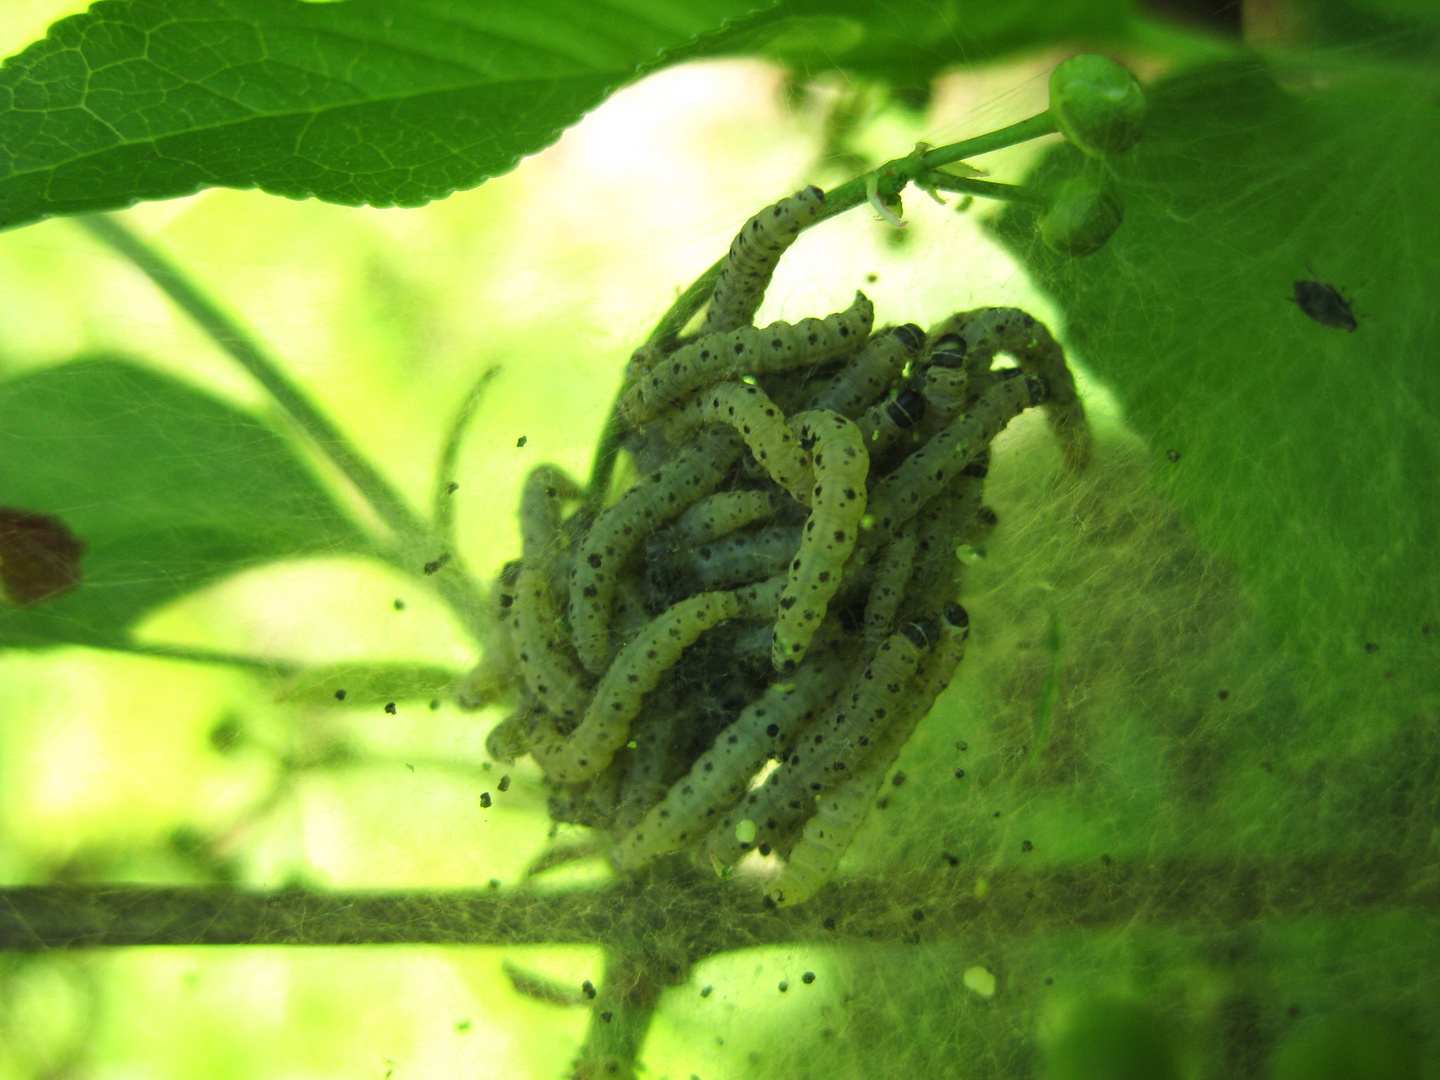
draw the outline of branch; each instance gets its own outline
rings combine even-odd
[[[946,940],[962,937],[1028,936],[1131,923],[1232,926],[1259,919],[1440,909],[1440,874],[1423,860],[1392,854],[1346,854],[1277,861],[1154,861],[987,875],[988,893],[976,899],[974,874],[942,864],[927,873],[834,883],[812,901],[792,909],[766,910],[757,892],[697,876],[663,887],[624,882],[606,889],[554,895],[501,891],[393,894],[254,893],[227,887],[185,888],[52,885],[0,889],[0,952],[151,945],[532,944],[600,944],[640,941],[649,953],[694,959],[736,949],[799,942]]]

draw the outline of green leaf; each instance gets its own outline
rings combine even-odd
[[[27,374],[0,384],[0,505],[56,515],[87,544],[79,588],[33,608],[0,610],[0,643],[28,645],[56,642],[101,643],[114,640],[147,611],[235,570],[296,554],[362,550],[366,543],[275,433],[248,415],[167,377],[116,359],[98,358]]]
[[[1440,327],[1433,284],[1440,279],[1440,114],[1433,76],[1398,68],[1354,67],[1342,76],[1299,69],[1282,73],[1298,90],[1285,90],[1266,65],[1242,63],[1197,70],[1155,87],[1147,135],[1132,151],[1111,160],[1125,207],[1125,222],[1106,247],[1082,260],[1065,260],[1035,242],[1033,211],[1011,210],[999,228],[1065,309],[1071,343],[1120,398],[1127,420],[1148,439],[1167,486],[1214,550],[1234,561],[1294,660],[1308,702],[1361,737],[1414,722],[1440,704],[1440,496]],[[1309,319],[1290,299],[1295,282],[1314,278],[1354,296],[1360,327],[1353,333]],[[1051,185],[1080,168],[1079,153],[1063,148],[1046,161],[1036,182]]]
[[[472,0],[354,0],[325,4],[278,0],[103,0],[86,13],[55,23],[47,36],[0,67],[0,228],[27,224],[50,215],[121,208],[142,200],[187,195],[207,186],[253,187],[292,198],[315,197],[347,205],[418,206],[512,169],[521,158],[544,147],[615,88],[661,62],[665,52],[753,11],[763,0]]]
[[[779,4],[748,19],[703,47],[705,52],[758,52],[785,62],[808,76],[835,69],[880,78],[901,89],[926,90],[937,73],[948,67],[968,66],[1007,54],[1065,41],[1095,41],[1123,37],[1133,5],[1127,0],[883,0],[783,0]]]

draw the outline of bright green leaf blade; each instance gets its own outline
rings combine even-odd
[[[1119,396],[1129,421],[1149,440],[1173,492],[1215,551],[1236,563],[1300,667],[1308,700],[1358,734],[1429,713],[1440,699],[1440,409],[1440,317],[1433,284],[1440,279],[1440,115],[1433,78],[1371,68],[1343,74],[1290,72],[1297,86],[1333,84],[1327,91],[1287,91],[1260,65],[1236,64],[1189,73],[1155,90],[1148,133],[1137,147],[1115,161],[1127,218],[1107,247],[1088,258],[1065,261],[1034,242],[1032,213],[1012,211],[1001,227],[1066,311],[1070,339]],[[1290,299],[1295,281],[1315,278],[1355,296],[1361,324],[1354,334],[1310,320]],[[1052,182],[1074,170],[1077,155],[1062,151],[1047,161],[1039,182]]]
[[[544,147],[613,89],[660,60],[662,54],[764,4],[755,0],[539,0],[518,4],[495,0],[351,0],[330,5],[281,0],[108,0],[54,25],[47,36],[0,67],[0,227],[15,227],[55,214],[122,208],[140,200],[186,195],[207,186],[253,187],[292,198],[315,197],[347,205],[418,206],[507,171],[523,157]]]
[[[69,593],[26,610],[0,609],[0,644],[113,641],[147,611],[235,570],[292,555],[365,549],[365,542],[274,432],[230,406],[154,372],[115,359],[92,359],[28,374],[0,384],[0,505],[52,514],[62,519],[87,545],[81,585]]]

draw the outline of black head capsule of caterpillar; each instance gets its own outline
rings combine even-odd
[[[901,391],[887,407],[888,415],[898,428],[905,430],[917,425],[924,417],[926,404],[923,394],[912,386]]]
[[[964,607],[958,603],[952,601],[945,604],[942,614],[946,622],[955,627],[968,631],[969,623],[968,613]]]
[[[965,340],[959,334],[948,334],[939,339],[932,350],[929,359],[931,364],[937,367],[956,369],[964,365],[967,350]]]
[[[1049,382],[1044,376],[1033,373],[1026,373],[1024,377],[1030,406],[1039,406],[1049,401],[1051,394]]]
[[[918,649],[924,650],[928,648],[936,638],[938,631],[935,621],[931,618],[922,618],[901,627],[900,632]]]
[[[914,353],[919,351],[925,343],[926,335],[922,328],[912,322],[895,327],[892,332],[910,352]]]

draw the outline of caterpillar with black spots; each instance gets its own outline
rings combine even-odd
[[[867,339],[874,319],[873,303],[858,290],[850,307],[822,319],[808,318],[794,324],[777,322],[762,328],[746,326],[731,331],[703,336],[655,362],[644,374],[629,386],[620,399],[619,411],[633,427],[640,425],[685,402],[695,391],[722,381],[782,371],[821,362],[859,347]]]
[[[787,679],[773,683],[759,699],[744,709],[716,738],[712,746],[699,757],[689,771],[614,848],[612,858],[618,868],[632,870],[684,846],[704,832],[711,820],[743,798],[749,782],[766,761],[784,749],[836,692],[844,661],[836,654],[811,658]]]
[[[920,720],[927,714],[942,691],[948,686],[962,660],[969,631],[969,616],[958,603],[948,603],[939,622],[939,639],[931,653],[918,663],[913,687],[898,716],[881,732],[868,759],[844,781],[818,796],[815,814],[807,821],[801,835],[786,857],[785,867],[766,892],[777,906],[792,906],[809,900],[833,875],[866,818],[872,800]]]
[[[765,784],[750,793],[714,825],[706,841],[706,852],[726,866],[761,842],[769,842],[785,834],[813,811],[814,793],[824,786],[819,781],[841,772],[864,756],[869,747],[871,726],[883,722],[907,692],[921,655],[930,644],[925,627],[911,623],[885,640],[870,660],[850,681],[826,715],[801,731],[800,736],[781,765],[771,773]],[[754,834],[748,841],[736,827],[747,820],[753,824]]]
[[[531,753],[550,780],[568,784],[587,779],[605,769],[629,736],[631,722],[640,710],[645,698],[701,634],[728,619],[739,617],[762,617],[778,600],[779,582],[774,580],[731,591],[714,591],[697,594],[675,604],[645,626],[638,635],[621,648],[599,682],[579,724],[566,735],[548,718],[542,718],[530,732]]]
[[[1016,377],[998,379],[967,411],[908,456],[875,486],[870,502],[873,535],[866,540],[876,542],[887,539],[925,504],[986,451],[996,435],[1024,410],[1048,401],[1048,385],[1040,376],[1016,371]]]
[[[825,197],[821,188],[810,186],[765,208],[748,220],[733,240],[716,281],[700,332],[702,336],[720,333],[750,325],[781,257],[803,230],[816,220],[824,208]]]
[[[771,660],[778,671],[791,670],[799,663],[842,580],[843,567],[854,548],[867,502],[866,482],[870,458],[856,424],[834,412],[818,411],[798,414],[791,423],[803,440],[813,445],[814,488],[810,491],[812,512],[803,529],[799,551],[791,565],[789,579],[779,603]]]
[[[611,616],[617,577],[624,563],[644,537],[712,492],[741,453],[739,440],[728,430],[702,431],[694,444],[680,451],[672,461],[654,471],[623,493],[617,502],[600,513],[578,547],[571,567],[568,616],[576,650],[585,668],[597,676],[607,668],[611,649]]]

